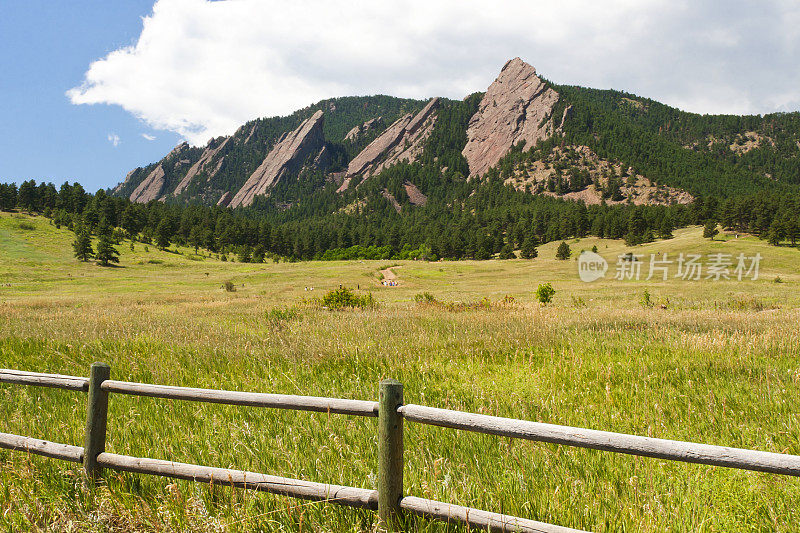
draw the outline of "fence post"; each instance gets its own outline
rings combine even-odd
[[[108,393],[101,389],[101,383],[110,378],[110,367],[107,363],[96,362],[91,365],[88,395],[88,400],[83,463],[87,488],[95,484],[102,469],[97,462],[97,456],[105,450],[107,423]]]
[[[403,495],[403,417],[397,412],[397,408],[403,404],[403,384],[391,378],[380,382],[379,389],[378,482],[378,504],[379,528],[384,531],[394,532],[399,531],[400,523],[400,501]]]

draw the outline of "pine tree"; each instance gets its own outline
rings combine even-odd
[[[673,226],[671,220],[666,215],[662,220],[659,231],[659,234],[662,239],[669,239],[673,238]]]
[[[532,259],[538,257],[537,243],[538,245],[536,238],[532,236],[527,236],[524,240],[521,246],[521,257],[525,259]]]
[[[503,246],[499,255],[499,259],[515,259],[516,257],[513,247],[512,243],[508,243]]]
[[[556,258],[560,260],[568,260],[571,255],[571,251],[570,247],[566,242],[562,241],[557,250],[556,254]]]
[[[703,232],[703,237],[708,239],[714,240],[714,238],[719,232],[717,228],[717,224],[715,220],[709,219],[705,224]]]
[[[784,228],[780,221],[776,218],[771,225],[768,231],[767,236],[767,240],[770,244],[774,246],[778,246],[785,237],[785,233]]]
[[[249,245],[243,245],[238,250],[238,261],[242,263],[251,263],[251,250]]]
[[[265,258],[265,253],[264,248],[260,243],[254,247],[252,255],[252,262],[257,263],[263,263]]]
[[[119,263],[119,254],[117,250],[114,246],[112,231],[109,225],[103,220],[100,225],[98,230],[99,236],[97,247],[96,259],[100,262],[101,266],[107,266],[111,263]]]
[[[91,235],[88,230],[88,229],[81,225],[75,225],[76,240],[72,243],[75,257],[80,260],[85,262],[94,256],[94,251],[91,242]]]
[[[161,220],[156,229],[156,242],[157,246],[161,249],[166,249],[170,244],[172,229],[170,224],[166,217]]]

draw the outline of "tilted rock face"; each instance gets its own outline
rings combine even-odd
[[[517,57],[506,63],[497,79],[491,84],[483,98],[475,115],[471,118],[467,132],[468,141],[462,153],[468,162],[471,177],[480,177],[493,166],[517,143],[524,140],[529,148],[540,140],[551,136],[554,131],[552,111],[559,97],[558,93],[549,87],[537,76],[534,68]]]
[[[231,139],[231,137],[227,137],[224,141],[220,143],[216,148],[210,148],[214,141],[210,142],[197,162],[191,166],[187,173],[177,186],[173,192],[174,197],[179,195],[189,184],[194,177],[206,168],[207,165],[216,157],[218,153],[222,151]],[[220,168],[219,163],[214,170],[210,173],[209,178],[213,177],[213,174]]]
[[[265,194],[267,190],[288,173],[297,172],[306,159],[311,155],[318,155],[323,148],[325,143],[322,130],[323,120],[323,113],[320,109],[313,116],[306,120],[294,131],[284,135],[267,155],[261,164],[232,199],[229,206],[233,208],[252,204],[255,196]]]
[[[229,205],[232,196],[230,192],[225,192],[222,196],[217,202],[217,206],[226,207]]]
[[[356,141],[360,136],[374,129],[383,125],[383,121],[382,117],[377,117],[364,122],[362,125],[353,127],[345,136],[343,140],[352,142]]]
[[[116,194],[120,192],[123,188],[131,179],[138,169],[134,169],[129,172],[128,173],[123,181],[124,182],[119,183],[112,191],[112,194]]]
[[[435,97],[417,115],[407,114],[396,121],[374,140],[351,161],[348,167],[347,176],[338,191],[342,192],[348,188],[352,177],[360,175],[366,178],[381,171],[385,168],[401,161],[413,161],[422,151],[425,141],[432,131],[436,118],[436,113],[439,103],[439,98]]]
[[[164,187],[165,181],[165,171],[160,163],[139,185],[133,192],[130,197],[131,202],[145,203],[159,198]]]

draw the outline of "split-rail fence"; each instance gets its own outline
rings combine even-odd
[[[89,378],[0,369],[0,383],[40,386],[88,393],[84,447],[45,441],[31,437],[0,433],[0,447],[82,464],[88,487],[97,482],[103,468],[263,491],[303,499],[377,510],[381,530],[401,531],[405,512],[431,519],[464,524],[469,527],[504,532],[566,533],[580,530],[403,494],[403,425],[405,421],[494,435],[656,458],[794,476],[800,476],[800,456],[653,438],[477,414],[404,403],[402,384],[395,380],[380,381],[378,401],[288,395],[179,387],[110,380],[110,366],[103,363],[93,363]],[[109,393],[246,406],[296,410],[378,418],[378,490],[373,490],[314,482],[250,472],[115,454],[105,451]]]

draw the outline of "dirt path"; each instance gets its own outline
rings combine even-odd
[[[380,271],[383,277],[379,281],[380,284],[385,285],[390,282],[395,284],[390,286],[395,286],[399,284],[399,280],[396,274],[393,269],[394,267],[390,267]]]

